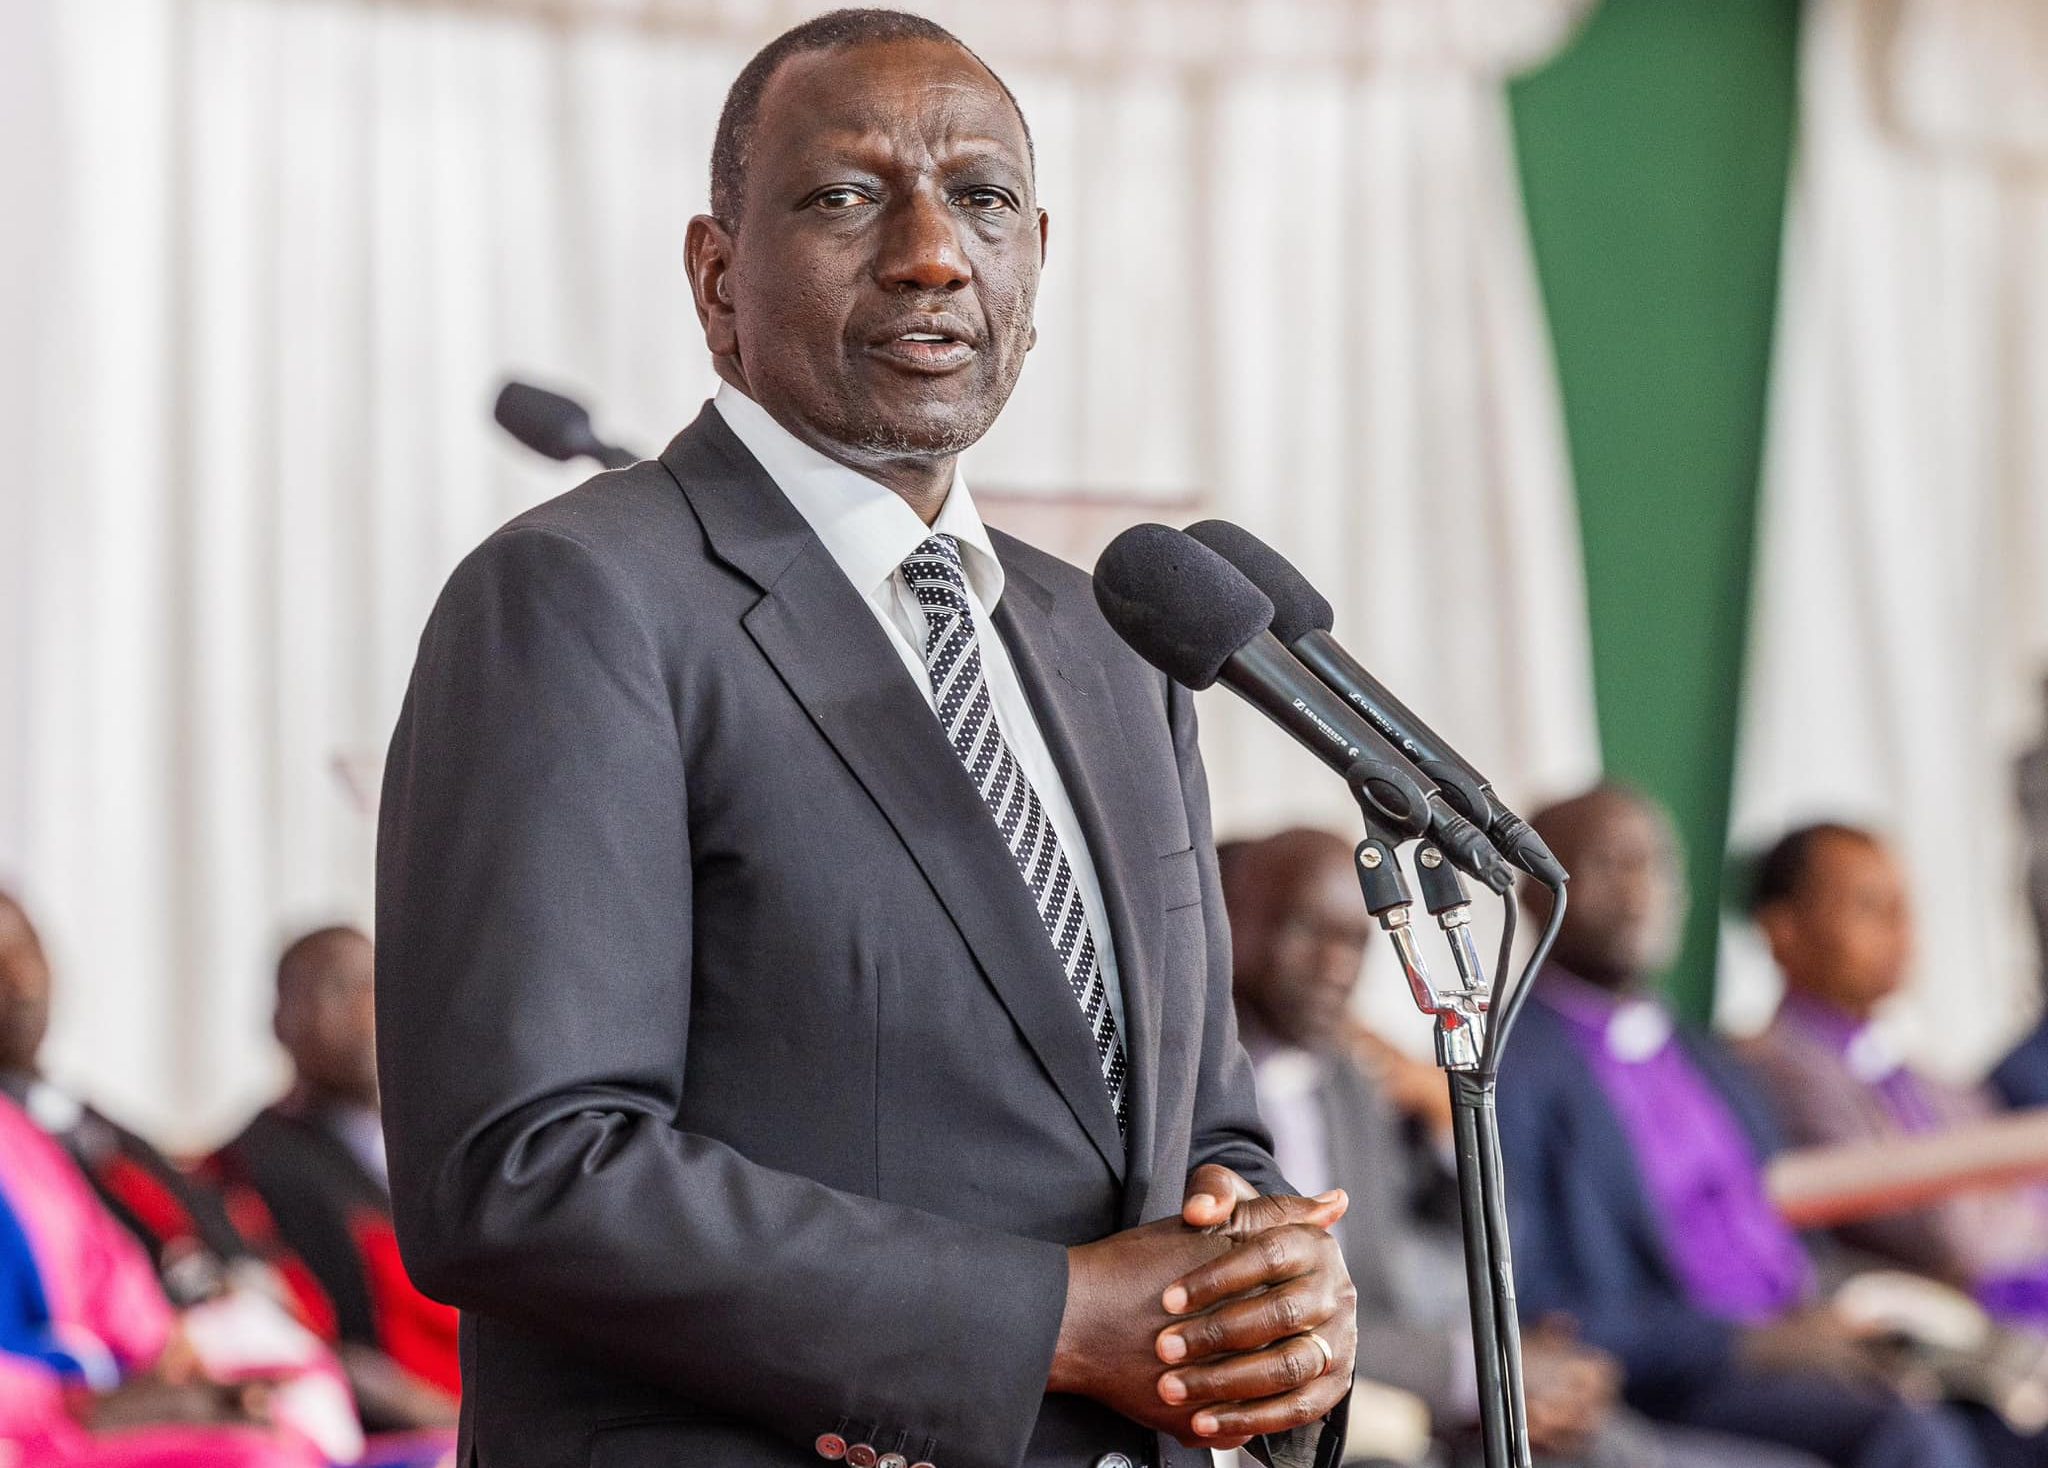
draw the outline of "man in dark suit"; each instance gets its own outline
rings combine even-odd
[[[1208,1445],[1256,1441],[1278,1462],[1330,1461],[1352,1365],[1353,1295],[1328,1228],[1344,1199],[1293,1199],[1270,1155],[1231,1018],[1228,948],[1190,702],[1110,633],[1080,572],[980,525],[955,460],[994,420],[1023,366],[1045,234],[1023,120],[1003,84],[944,30],[893,12],[841,12],[796,28],[755,57],[732,88],[714,147],[712,214],[692,221],[686,248],[696,304],[723,389],[659,459],[599,478],[496,533],[455,572],[428,626],[386,771],[379,862],[378,1028],[391,1177],[401,1244],[422,1287],[463,1308],[463,1452],[484,1465],[797,1465],[815,1454],[861,1467],[1198,1464]]]
[[[375,1431],[452,1427],[459,1379],[456,1312],[419,1294],[399,1260],[393,1228],[375,1063],[372,942],[362,931],[341,925],[308,932],[287,945],[278,964],[273,1031],[292,1063],[292,1086],[207,1161],[244,1228],[311,1274],[331,1316],[331,1333],[356,1389],[366,1423]]]
[[[1710,1037],[1682,1030],[1649,991],[1650,977],[1672,958],[1681,907],[1678,848],[1666,816],[1644,798],[1620,786],[1605,786],[1545,811],[1533,822],[1574,878],[1563,931],[1504,1057],[1498,1099],[1519,1297],[1524,1316],[1570,1315],[1588,1339],[1621,1361],[1628,1398],[1660,1419],[1774,1441],[1849,1468],[1966,1468],[1981,1461],[1969,1429],[1945,1411],[1910,1405],[1893,1389],[1888,1364],[1873,1342],[1820,1300],[1813,1262],[1765,1197],[1761,1165],[1776,1145],[1770,1117],[1733,1062]]]

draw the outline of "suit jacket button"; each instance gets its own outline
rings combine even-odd
[[[1122,1452],[1110,1452],[1102,1455],[1095,1460],[1094,1468],[1135,1468],[1133,1460]]]
[[[879,1456],[871,1444],[863,1442],[851,1445],[847,1450],[845,1460],[852,1468],[878,1468]]]
[[[821,1458],[831,1461],[837,1461],[846,1457],[848,1446],[844,1438],[838,1434],[829,1432],[820,1435],[814,1442],[815,1451]]]
[[[908,1461],[902,1454],[895,1452],[882,1454],[877,1461],[877,1468],[908,1468]]]
[[[910,1465],[910,1468],[936,1468],[936,1465],[927,1460]]]

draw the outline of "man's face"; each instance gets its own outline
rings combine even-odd
[[[1842,833],[1818,836],[1795,892],[1758,916],[1788,985],[1863,1016],[1903,984],[1913,945],[1912,916],[1904,877],[1893,855],[1879,843]]]
[[[693,232],[692,268],[709,346],[722,367],[782,424],[831,457],[857,466],[952,456],[979,439],[1006,403],[1034,337],[1032,318],[1043,252],[1045,217],[1036,205],[1022,121],[994,78],[958,46],[904,41],[798,54],[777,69],[761,99],[740,220],[730,237],[713,223]]]
[[[1669,965],[1676,957],[1684,905],[1682,862],[1675,836],[1662,812],[1633,797],[1616,792],[1604,792],[1589,799],[1551,844],[1572,875],[1565,920],[1556,949],[1560,962],[1589,980],[1610,987],[1628,986]]]
[[[32,1070],[49,1024],[51,973],[38,937],[26,914],[10,900],[0,899],[0,1069]]]
[[[337,938],[309,961],[280,993],[276,1027],[301,1079],[332,1096],[368,1105],[376,1104],[374,993],[374,948],[367,936],[352,934]]]
[[[1375,930],[1360,898],[1348,853],[1340,848],[1272,876],[1281,885],[1274,897],[1271,930],[1264,935],[1263,971],[1252,976],[1247,992],[1262,1022],[1283,1042],[1309,1049],[1327,1049],[1339,1042],[1353,993],[1359,980],[1365,948]]]

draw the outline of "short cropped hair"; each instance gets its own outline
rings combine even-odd
[[[368,941],[367,935],[360,929],[344,923],[320,928],[300,936],[288,944],[280,958],[277,971],[277,988],[280,996],[319,976],[336,951],[352,943]]]
[[[912,40],[955,45],[989,71],[1016,112],[1024,132],[1029,160],[1035,170],[1035,149],[1022,110],[1007,84],[970,48],[949,30],[928,18],[901,11],[876,8],[851,8],[830,11],[785,31],[758,51],[736,77],[725,98],[714,139],[711,158],[710,212],[729,230],[736,229],[744,202],[752,142],[757,129],[762,96],[781,63],[795,55],[838,48]]]
[[[1879,839],[1871,830],[1840,822],[1816,822],[1793,829],[1784,835],[1757,859],[1749,894],[1749,911],[1755,914],[1794,898],[1812,868],[1816,850],[1824,840],[1836,837],[1874,845]]]

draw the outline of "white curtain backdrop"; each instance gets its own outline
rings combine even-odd
[[[2039,678],[2048,662],[2048,109],[2048,15],[2035,0],[1815,0],[1805,38],[1801,135],[1783,286],[1735,830],[1738,848],[1763,841],[1796,820],[1835,815],[1877,823],[1904,843],[1919,898],[1922,950],[1914,987],[1896,1015],[1904,1039],[1930,1063],[1966,1075],[1994,1059],[2036,1007],[2036,955],[2022,915],[2012,756],[2040,732]],[[1774,1004],[1778,986],[1753,935],[1737,926],[1724,953],[1721,1016],[1735,1030],[1755,1026]]]
[[[372,818],[363,806],[429,603],[456,558],[497,523],[580,476],[512,449],[487,422],[491,393],[509,370],[586,393],[613,436],[651,451],[692,416],[710,383],[680,264],[723,88],[755,45],[810,6],[370,3],[366,0],[16,0],[7,18],[50,64],[51,185],[18,158],[22,128],[0,137],[16,250],[41,252],[22,302],[46,307],[42,349],[8,347],[4,400],[22,477],[7,509],[0,735],[0,863],[43,919],[61,975],[53,1067],[122,1113],[189,1145],[219,1134],[277,1080],[266,1036],[269,968],[295,924],[370,917]],[[1053,238],[1038,350],[1010,411],[969,465],[1002,520],[1086,559],[1117,524],[1229,513],[1273,538],[1337,595],[1342,631],[1522,798],[1578,783],[1595,765],[1582,590],[1554,387],[1515,191],[1499,77],[1562,43],[1585,0],[1263,0],[1255,4],[1025,1],[921,6],[955,25],[1011,79],[1033,121]],[[1209,755],[1227,828],[1348,817],[1306,755],[1215,704]]]

